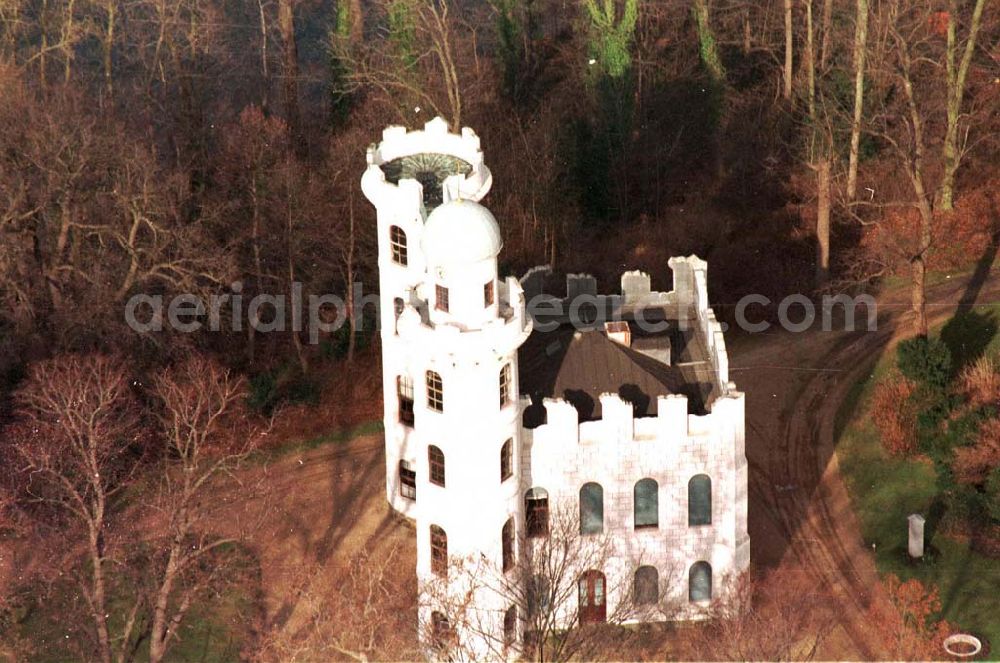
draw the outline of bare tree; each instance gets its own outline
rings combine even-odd
[[[78,541],[71,537],[67,543],[70,552],[82,545],[87,562],[78,582],[96,638],[96,657],[105,663],[126,660],[131,652],[133,619],[126,619],[122,633],[113,638],[109,631],[109,539],[114,498],[133,483],[144,436],[139,426],[139,409],[123,362],[113,357],[94,355],[84,357],[69,355],[33,364],[24,385],[15,393],[15,425],[8,433],[12,457],[3,461],[17,463],[26,478],[25,498],[68,519],[71,534],[78,527],[82,532]]]
[[[774,661],[813,660],[822,644],[831,633],[835,623],[827,608],[827,601],[812,578],[801,569],[789,569],[772,572],[763,578],[756,578],[748,574],[733,579],[721,598],[714,601],[709,612],[710,622],[698,632],[696,646],[701,657],[708,660],[765,660]]]
[[[152,614],[149,638],[149,660],[154,663],[162,660],[197,595],[209,584],[212,574],[194,574],[201,559],[221,546],[232,543],[233,539],[214,536],[200,527],[207,509],[203,505],[213,480],[234,470],[260,442],[262,429],[253,422],[246,410],[244,380],[204,357],[193,357],[155,377],[154,392],[160,402],[157,414],[165,446],[159,494],[155,506],[162,516],[166,560],[157,574],[157,585],[151,602]]]
[[[286,622],[267,625],[254,659],[263,662],[291,662],[325,660],[351,660],[365,663],[373,659],[416,660],[419,656],[413,624],[416,618],[412,603],[414,592],[412,567],[399,565],[400,550],[395,546],[384,552],[362,551],[348,561],[345,568],[327,572],[319,564],[299,570],[290,582],[296,599],[292,613]]]
[[[851,122],[851,126],[848,170],[846,188],[846,194],[848,201],[852,201],[856,194],[857,173],[864,102],[865,72],[867,49],[867,41],[869,10],[867,0],[856,0],[855,25],[855,34],[852,55],[854,74],[853,116]]]
[[[635,591],[635,571],[643,564],[641,559],[622,560],[610,534],[582,534],[577,510],[556,504],[549,514],[547,533],[539,537],[519,537],[516,543],[516,563],[504,570],[505,560],[477,556],[449,560],[447,578],[425,583],[421,590],[421,601],[445,615],[456,636],[442,639],[434,624],[425,624],[424,642],[437,642],[444,653],[461,659],[482,656],[484,645],[490,658],[502,659],[515,650],[526,660],[543,661],[591,660],[601,655],[614,655],[609,646],[622,647],[633,633],[616,627],[637,617],[647,621],[668,620],[677,614],[678,606],[674,591],[675,572],[671,571],[638,596]],[[521,642],[515,642],[506,616],[516,616]],[[468,633],[475,642],[461,641],[461,633]],[[477,602],[485,596],[491,605],[485,608]]]

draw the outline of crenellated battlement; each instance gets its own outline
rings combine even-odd
[[[382,142],[369,146],[366,156],[368,166],[362,178],[362,191],[380,209],[397,210],[402,214],[420,212],[426,215],[424,185],[401,165],[399,179],[394,183],[386,172],[386,167],[409,157],[419,161],[415,164],[407,164],[439,179],[441,202],[448,202],[459,198],[478,202],[488,193],[492,184],[492,176],[485,164],[479,138],[471,128],[464,127],[459,134],[449,132],[447,124],[442,118],[436,117],[425,124],[423,129],[410,131],[401,126],[390,126],[383,131]],[[460,165],[466,171],[445,175],[448,167]],[[450,164],[442,163],[441,156],[461,160]]]
[[[744,393],[732,390],[724,396],[715,400],[711,411],[702,415],[688,413],[688,398],[680,393],[657,397],[656,416],[635,417],[631,403],[616,394],[606,393],[600,395],[602,416],[592,421],[580,422],[577,409],[569,402],[560,398],[547,398],[542,402],[546,412],[546,423],[534,428],[524,428],[522,434],[535,444],[554,445],[600,444],[618,446],[651,441],[678,446],[683,442],[693,440],[731,450],[737,429],[742,430]],[[530,405],[530,398],[521,397],[522,411]],[[742,438],[737,446],[742,454]]]

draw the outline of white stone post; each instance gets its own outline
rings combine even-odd
[[[911,558],[918,559],[922,558],[924,553],[924,540],[925,518],[918,514],[913,514],[908,517],[908,528],[909,534],[908,551]]]

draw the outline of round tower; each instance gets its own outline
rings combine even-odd
[[[380,287],[384,384],[387,499],[394,509],[414,519],[417,536],[417,573],[420,595],[419,636],[430,652],[456,637],[465,653],[476,658],[497,658],[485,630],[503,633],[503,598],[483,588],[456,614],[470,588],[470,566],[484,562],[492,571],[504,568],[504,536],[512,543],[520,529],[519,488],[519,407],[517,350],[532,331],[522,290],[516,279],[498,279],[496,259],[503,245],[497,221],[479,202],[492,182],[474,133],[467,128],[459,135],[447,133],[444,123],[435,119],[421,133],[389,128],[381,144],[368,150],[369,167],[362,180],[363,189],[378,211]]]

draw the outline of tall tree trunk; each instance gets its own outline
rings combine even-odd
[[[108,0],[106,7],[107,14],[106,23],[106,28],[102,46],[103,71],[105,82],[105,88],[109,98],[113,95],[112,62],[114,38],[116,19],[116,8],[115,4],[116,0]]]
[[[298,62],[297,47],[294,23],[293,0],[279,0],[278,8],[279,12],[278,21],[283,44],[283,55],[284,103],[285,119],[288,125],[293,144],[298,145],[301,138],[300,129],[300,117],[298,97]]]
[[[817,184],[817,229],[816,284],[818,288],[822,288],[829,279],[830,267],[830,231],[831,209],[831,165],[829,157],[825,156],[818,161],[816,168]]]
[[[819,66],[821,71],[826,69],[831,48],[832,38],[832,12],[833,0],[824,0],[822,18],[822,41],[821,45]]]
[[[725,161],[723,157],[722,136],[724,132],[723,122],[724,118],[726,72],[718,48],[717,42],[711,27],[708,0],[694,0],[692,9],[699,45],[701,60],[711,80],[710,98],[711,110],[715,121],[712,129],[713,155],[717,180],[721,182],[725,177]]]
[[[261,71],[262,79],[261,108],[266,116],[270,110],[268,108],[271,80],[269,71],[267,49],[268,41],[266,16],[264,6],[264,0],[258,0],[259,20],[261,47]]]
[[[815,68],[814,37],[814,32],[812,6],[812,0],[803,0],[806,17],[806,30],[805,63],[807,75],[807,107],[809,116],[813,124],[813,131],[816,131],[815,123],[816,119]]]
[[[848,200],[853,200],[856,194],[858,164],[864,100],[865,68],[865,62],[867,47],[868,15],[868,0],[856,0],[856,22],[855,37],[853,49],[853,59],[855,79],[853,116],[851,128],[848,171],[846,188]]]
[[[956,25],[959,9],[957,0],[950,0],[947,33],[946,66],[947,84],[947,121],[945,138],[943,146],[944,170],[941,188],[941,209],[948,210],[953,209],[955,175],[959,166],[961,157],[958,144],[958,133],[961,110],[968,70],[974,51],[977,37],[981,24],[985,0],[977,0],[973,10],[969,34],[961,60],[956,70],[955,56],[957,48],[956,39]]]
[[[784,30],[785,34],[784,57],[784,80],[783,95],[786,100],[790,100],[792,96],[793,72],[793,0],[784,0]]]
[[[111,663],[112,657],[112,650],[107,621],[106,593],[103,563],[104,559],[100,521],[103,521],[103,516],[98,516],[92,524],[89,540],[91,571],[92,575],[91,580],[91,611],[97,633],[98,644],[100,649],[99,655],[102,663]]]

